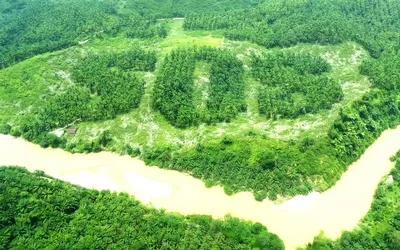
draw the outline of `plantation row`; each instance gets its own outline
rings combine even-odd
[[[246,109],[244,97],[244,72],[242,63],[231,53],[227,51],[215,49],[208,47],[202,47],[200,48],[178,49],[166,58],[163,68],[157,78],[154,88],[154,98],[153,105],[155,109],[159,111],[174,125],[178,127],[187,127],[204,122],[210,123],[212,122],[229,121],[234,118],[240,112]],[[196,63],[200,61],[204,61],[211,64],[210,75],[208,85],[207,97],[204,110],[196,107],[194,97],[194,72]]]
[[[26,139],[38,141],[43,145],[48,144],[47,140],[51,140],[50,145],[55,146],[59,143],[55,136],[46,133],[54,129],[63,127],[76,121],[97,121],[101,120],[112,119],[121,114],[126,113],[138,107],[144,92],[144,81],[136,77],[133,71],[153,71],[157,60],[155,53],[150,52],[146,52],[140,49],[136,49],[127,52],[110,54],[96,55],[90,55],[84,60],[78,63],[75,67],[72,73],[72,77],[76,84],[65,88],[65,91],[55,94],[43,102],[43,106],[39,107],[33,117],[27,117],[21,127],[21,132]]]
[[[25,118],[19,131],[12,131],[17,135],[22,135],[29,140],[37,141],[43,145],[59,146],[60,142],[54,135],[46,133],[58,128],[62,128],[74,122],[97,121],[112,119],[121,114],[127,113],[138,107],[144,92],[144,81],[135,76],[135,71],[154,71],[157,60],[156,54],[139,48],[119,53],[91,54],[72,69],[72,78],[76,84],[66,87],[59,93],[54,93],[42,103],[32,115]],[[246,111],[244,88],[244,70],[242,62],[228,51],[205,47],[193,48],[177,49],[167,56],[157,76],[152,95],[152,107],[158,111],[173,125],[180,128],[199,125],[201,123],[213,123],[232,120],[241,112]],[[339,85],[318,74],[329,71],[330,65],[320,58],[308,55],[288,54],[271,55],[259,57],[253,56],[253,75],[260,78],[263,85],[259,98],[261,112],[273,117],[277,115],[288,116],[296,116],[309,112],[316,112],[323,108],[330,108],[331,104],[339,100],[342,92]],[[201,93],[200,97],[194,95],[196,88],[194,71],[198,62],[204,62],[211,66],[208,81],[201,83],[206,87],[205,93]],[[282,72],[278,77],[274,72]]]
[[[275,118],[278,116],[294,118],[307,113],[315,113],[322,109],[330,109],[333,104],[341,101],[343,95],[341,87],[339,83],[321,74],[330,71],[331,67],[326,61],[319,57],[315,57],[305,54],[280,53],[276,54],[264,54],[260,56],[252,55],[252,72],[254,77],[260,80],[262,87],[258,100],[261,114],[266,114],[268,118]]]

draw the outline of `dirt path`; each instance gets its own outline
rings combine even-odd
[[[335,238],[339,236],[342,230],[351,230],[368,211],[377,185],[384,175],[388,173],[393,166],[389,159],[400,147],[400,127],[394,130],[387,130],[365,153],[357,162],[353,164],[336,185],[329,190],[321,194],[313,193],[306,197],[297,197],[281,205],[276,205],[269,201],[256,202],[251,193],[240,193],[230,197],[224,194],[222,188],[218,187],[207,189],[201,181],[179,172],[160,169],[156,167],[148,167],[140,160],[105,152],[94,154],[70,154],[58,149],[44,149],[20,139],[16,139],[9,136],[0,135],[0,165],[16,165],[25,166],[30,170],[42,170],[53,176],[90,188],[126,191],[134,195],[140,200],[146,203],[150,202],[156,207],[161,207],[185,214],[209,214],[215,217],[221,217],[228,213],[241,218],[263,223],[270,231],[279,235],[284,241],[287,249],[293,249],[297,246],[302,246],[308,242],[312,241],[314,236],[322,230],[329,237]]]

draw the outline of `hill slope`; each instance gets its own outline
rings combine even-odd
[[[109,8],[97,3],[104,11],[104,18],[91,26],[88,32],[68,35],[65,41],[74,41],[75,45],[59,51],[37,55],[54,49],[29,53],[20,59],[30,58],[0,71],[0,132],[20,136],[46,147],[60,147],[73,152],[87,152],[108,150],[141,157],[146,163],[186,172],[205,181],[207,186],[223,185],[228,194],[243,190],[252,191],[257,199],[285,197],[325,190],[334,184],[341,175],[384,130],[399,124],[398,68],[390,65],[398,65],[399,33],[399,15],[397,1],[365,1],[357,5],[346,1],[272,1],[253,8],[237,3],[247,10],[221,10],[207,14],[185,13],[186,20],[155,20],[154,9],[133,15],[141,20],[145,28],[132,30],[131,19],[124,21],[134,10],[118,1],[109,3]],[[59,21],[61,26],[51,25],[39,29],[26,25],[27,30],[10,40],[10,54],[19,51],[11,46],[29,45],[22,37],[35,31],[41,45],[63,38],[53,40],[47,35],[67,23]],[[23,1],[13,5],[8,1],[3,4],[4,20],[14,18],[34,5],[35,1],[25,6]],[[78,126],[78,134],[59,137],[55,134],[70,126]],[[63,10],[62,6],[54,3],[43,12],[43,18],[52,18],[51,10]],[[17,22],[3,29],[0,34],[13,35],[12,28],[22,24]],[[70,3],[82,12],[87,5],[74,5]],[[82,18],[91,19],[89,10]],[[97,35],[105,26],[104,35]],[[81,39],[87,39],[81,44],[75,44]],[[74,16],[67,13],[68,20]],[[11,65],[21,60],[12,60]]]

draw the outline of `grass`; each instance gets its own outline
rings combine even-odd
[[[201,61],[196,63],[195,71],[194,72],[195,86],[196,88],[193,95],[196,108],[197,108],[201,111],[205,110],[206,106],[206,102],[208,98],[208,92],[209,84],[208,86],[210,75],[211,65],[208,63]]]
[[[211,33],[206,31],[184,31],[182,25],[183,27],[183,20],[175,20],[171,21],[167,21],[167,28],[169,29],[169,33],[167,39],[166,39],[160,43],[160,48],[164,48],[164,49],[168,48],[172,49],[178,46],[209,46],[216,47],[221,45],[223,37],[221,33],[215,32]]]
[[[358,68],[362,60],[369,56],[357,43],[346,43],[334,46],[326,46],[302,44],[285,50],[296,52],[306,52],[325,57],[332,65],[333,69],[330,75],[341,83],[345,94],[344,100],[331,109],[314,114],[305,115],[295,119],[282,119],[275,121],[269,120],[258,114],[258,107],[257,98],[260,84],[250,76],[250,52],[273,52],[279,49],[268,50],[255,44],[248,42],[229,41],[224,38],[221,32],[191,31],[187,32],[182,29],[183,20],[165,20],[169,33],[168,38],[147,40],[129,39],[122,35],[111,38],[91,40],[87,43],[56,52],[39,55],[4,70],[0,71],[0,122],[5,121],[11,124],[18,124],[24,112],[29,112],[32,106],[40,106],[40,103],[46,100],[46,96],[58,91],[73,83],[69,77],[70,71],[77,61],[89,53],[101,53],[105,51],[121,51],[137,46],[158,52],[159,61],[156,72],[137,72],[146,82],[146,91],[141,102],[140,107],[115,119],[101,122],[86,122],[79,124],[78,135],[69,137],[70,142],[81,140],[92,140],[104,130],[109,129],[115,142],[112,146],[111,150],[120,152],[126,144],[141,149],[158,143],[173,144],[184,146],[193,145],[197,142],[220,137],[224,135],[237,136],[242,136],[249,131],[270,137],[285,140],[292,139],[304,133],[317,136],[325,134],[329,126],[337,116],[339,109],[358,98],[369,89],[370,84],[366,78],[358,73]],[[164,56],[176,47],[191,45],[221,47],[230,50],[242,60],[246,69],[246,99],[248,110],[229,123],[221,123],[214,125],[203,125],[183,130],[173,127],[165,120],[163,116],[151,109],[151,98],[154,80],[162,64]],[[198,88],[195,93],[195,99],[199,106],[203,105],[206,98],[207,80],[209,73],[209,65],[201,62],[197,64],[194,76]]]

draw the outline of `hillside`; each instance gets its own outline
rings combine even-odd
[[[78,5],[76,1],[67,1],[72,7],[67,10],[62,3],[49,2],[50,6],[43,8],[36,0],[15,2],[7,1],[2,4],[2,23],[7,23],[0,32],[6,44],[3,48],[3,68],[0,72],[0,132],[22,137],[46,147],[60,147],[72,152],[89,152],[107,150],[139,157],[149,164],[185,172],[203,180],[207,186],[223,185],[227,194],[242,191],[253,191],[256,199],[288,197],[313,191],[324,191],[335,183],[351,162],[355,161],[383,130],[398,124],[398,111],[397,81],[399,57],[399,15],[397,1],[378,1],[375,5],[370,1],[356,4],[345,1],[323,1],[317,2],[277,1],[261,4],[256,9],[239,1],[236,10],[226,7],[226,2],[219,3],[219,11],[211,11],[204,6],[193,11],[182,9],[185,19],[169,20],[178,14],[164,11],[174,5],[160,5],[158,9],[148,8],[142,3],[143,12],[117,1],[96,2],[95,6],[104,12],[96,22],[85,8],[93,4],[90,0]],[[61,16],[56,23],[38,28],[34,25],[25,25],[24,15],[30,18],[49,18]],[[70,125],[78,129],[76,135],[64,134],[61,138],[55,135]],[[75,20],[75,9],[86,13]],[[81,25],[89,20],[93,21],[88,29]],[[63,32],[54,37],[67,26],[72,32]],[[33,15],[35,7],[41,10],[39,15]],[[26,27],[18,33],[12,31],[22,26]],[[372,31],[376,32],[376,36],[368,36]],[[144,24],[132,26],[131,22]],[[311,13],[313,18],[304,18]]]

